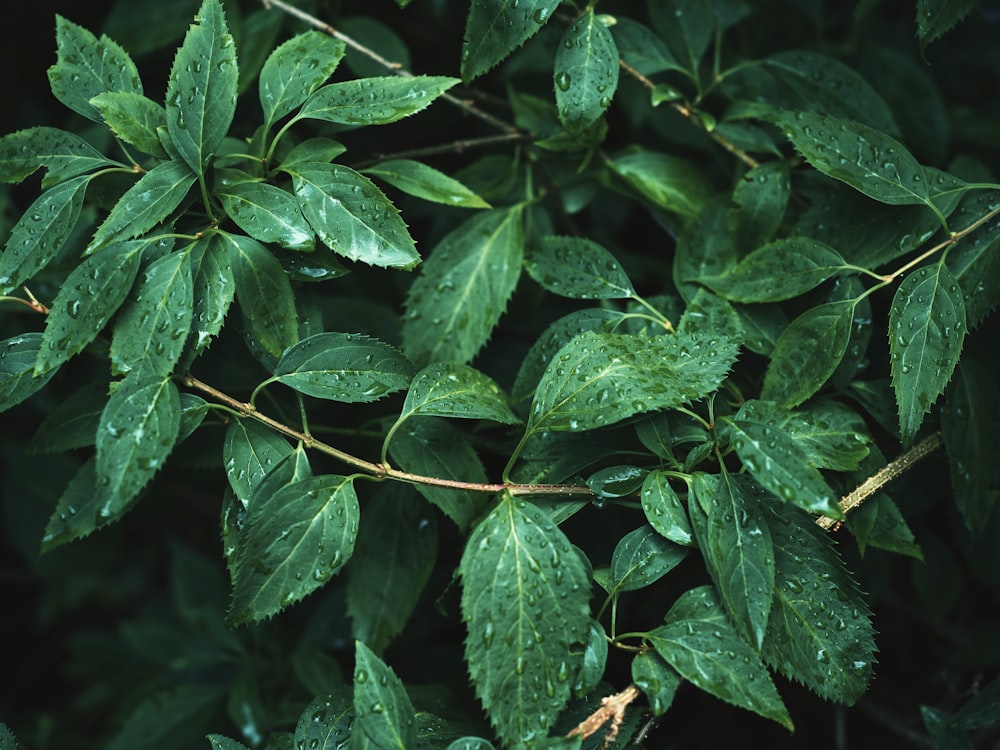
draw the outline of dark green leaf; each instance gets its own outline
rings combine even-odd
[[[306,101],[296,115],[296,119],[314,119],[333,123],[351,125],[382,125],[392,123],[423,110],[448,89],[460,82],[457,78],[442,76],[422,76],[387,76],[357,79],[327,85],[315,91]]]
[[[349,746],[352,724],[355,717],[353,702],[353,693],[347,685],[336,693],[317,696],[302,713],[296,726],[294,739],[296,747],[303,747],[312,750],[338,750]]]
[[[667,476],[663,471],[654,470],[645,476],[641,494],[642,506],[649,524],[664,537],[677,544],[688,546],[695,546],[690,523],[686,512],[676,492],[670,484]]]
[[[414,747],[416,739],[415,711],[403,684],[391,669],[361,642],[355,643],[354,704],[357,714],[354,726],[356,731],[362,731],[373,745],[380,750],[407,750]]]
[[[282,247],[297,250],[311,250],[314,246],[314,236],[295,199],[290,193],[275,186],[264,183],[246,182],[219,189],[216,193],[229,217],[251,237],[265,243],[275,243]]]
[[[488,0],[471,4],[465,28],[464,43],[461,55],[461,76],[467,82],[490,70],[537,32],[548,21],[559,4],[559,0],[522,0],[516,3],[511,0]]]
[[[426,200],[446,205],[470,208],[490,208],[489,204],[459,181],[428,165],[408,159],[394,159],[381,162],[362,171],[378,178],[406,193]]]
[[[210,742],[212,750],[248,750],[245,745],[237,741],[221,735],[215,734],[211,734],[206,737]]]
[[[96,381],[82,386],[61,403],[49,412],[28,443],[27,450],[33,453],[54,453],[76,449],[94,444],[99,420],[108,396],[108,386],[106,382]]]
[[[579,672],[573,686],[573,693],[578,697],[583,697],[590,694],[599,684],[604,676],[607,663],[609,641],[606,631],[598,620],[592,619],[590,623],[587,640]]]
[[[655,532],[651,526],[646,525],[626,534],[620,539],[613,553],[611,564],[611,576],[612,588],[609,593],[637,590],[648,586],[661,578],[675,568],[687,555],[688,550],[667,540]]]
[[[671,155],[636,148],[617,156],[609,162],[609,167],[641,196],[659,208],[680,215],[684,220],[696,217],[710,194],[710,189],[703,172],[692,163]]]
[[[49,170],[42,182],[42,187],[46,188],[73,177],[108,166],[122,166],[107,158],[80,137],[70,132],[50,127],[33,127],[8,134],[0,138],[0,182],[19,183],[42,166]]]
[[[580,643],[585,642],[590,620],[588,609],[589,581],[579,555],[546,514],[526,501],[507,496],[475,528],[466,545],[460,567],[462,579],[462,613],[467,626],[466,657],[475,689],[500,737],[512,745],[547,732],[570,697],[570,677],[576,673]]]
[[[995,678],[983,687],[960,708],[954,714],[951,719],[951,724],[956,727],[969,730],[978,729],[985,729],[995,727],[1000,723],[1000,679]]]
[[[520,276],[524,247],[522,209],[518,206],[508,209],[494,209],[477,213],[448,234],[437,245],[409,290],[402,332],[405,352],[420,366],[434,361],[468,362],[487,341],[501,316]]]
[[[294,167],[312,162],[323,163],[329,163],[347,149],[339,142],[329,138],[321,137],[307,139],[293,147],[283,158],[280,165],[282,170],[290,173],[294,172]]]
[[[258,85],[258,92],[265,119],[265,130],[270,129],[271,124],[293,111],[321,86],[337,68],[345,53],[345,42],[315,30],[310,30],[295,36],[281,44],[270,53],[261,70]]]
[[[850,514],[847,525],[856,540],[861,554],[870,546],[899,554],[907,555],[923,561],[923,554],[901,512],[889,496],[880,492],[867,500]]]
[[[400,421],[416,414],[472,419],[486,419],[506,424],[516,424],[521,421],[513,412],[509,399],[493,379],[466,365],[441,362],[429,365],[416,374],[409,388],[400,416]]]
[[[69,542],[85,537],[102,526],[117,520],[119,514],[105,517],[100,514],[101,498],[97,490],[96,459],[92,456],[78,470],[61,495],[47,523],[42,537],[41,552],[44,553]]]
[[[359,509],[352,478],[335,475],[323,475],[292,482],[268,497],[256,497],[249,507],[233,561],[233,596],[227,617],[232,625],[246,624],[271,617],[321,586],[340,570],[352,555],[358,528]]]
[[[154,157],[166,159],[167,155],[157,135],[156,128],[166,126],[166,114],[163,106],[139,93],[119,91],[103,93],[93,98],[90,103],[97,109],[107,126],[123,141]]]
[[[619,55],[614,39],[602,19],[589,7],[563,32],[562,41],[556,50],[553,74],[556,104],[559,118],[565,128],[572,132],[580,132],[597,120],[609,106],[617,88],[619,71]]]
[[[635,291],[626,273],[613,255],[597,243],[585,238],[548,236],[542,239],[536,251],[530,254],[525,263],[525,268],[534,280],[553,293],[572,298],[589,299],[629,298],[635,296]]]
[[[780,226],[784,216],[790,193],[790,171],[787,163],[782,161],[771,161],[757,166],[749,170],[738,183],[733,192],[733,201],[739,207],[734,216],[740,227],[737,233],[746,248],[754,249],[772,239]]]
[[[737,312],[726,300],[705,289],[699,289],[686,307],[677,325],[677,331],[681,334],[704,337],[710,341],[721,337],[739,343],[744,340],[743,324]]]
[[[615,24],[609,28],[622,59],[641,74],[648,76],[668,70],[684,70],[677,62],[663,40],[647,27],[627,17],[617,16]]]
[[[278,463],[292,452],[292,448],[284,437],[255,421],[247,419],[238,419],[233,421],[227,429],[223,452],[224,467],[230,484],[237,498],[244,507],[248,506],[251,496],[264,478]]]
[[[413,367],[402,353],[381,341],[357,334],[333,333],[319,333],[302,340],[284,352],[274,370],[275,380],[305,394],[320,398],[346,402],[370,402],[407,387],[413,376]]]
[[[194,23],[189,28],[173,62],[166,91],[167,130],[174,146],[191,170],[200,175],[204,171],[207,161],[219,150],[232,122],[236,106],[238,74],[235,44],[226,24],[225,14],[219,0],[204,0]]]
[[[587,478],[587,485],[594,495],[600,499],[617,498],[637,494],[643,482],[647,472],[639,467],[626,464],[606,467],[599,470]]]
[[[912,443],[926,414],[946,387],[958,362],[966,332],[964,303],[957,283],[945,264],[940,262],[933,266],[919,268],[902,281],[894,296],[889,321],[889,337],[892,380],[899,411],[899,427],[904,444]]]
[[[681,676],[654,651],[643,651],[634,657],[631,664],[631,675],[633,681],[646,697],[654,716],[660,716],[669,708],[672,703],[677,690],[682,680]]]
[[[690,301],[701,286],[695,283],[695,279],[720,275],[728,268],[736,264],[739,258],[731,233],[728,196],[721,196],[705,203],[697,216],[678,237],[673,266],[674,283],[684,300]]]
[[[180,369],[186,370],[197,356],[209,346],[213,338],[218,335],[235,296],[235,282],[229,263],[223,238],[213,233],[197,241],[190,252],[193,289],[192,330],[181,359]]]
[[[675,59],[681,63],[692,78],[697,79],[700,62],[712,39],[715,29],[715,24],[711,4],[703,0],[659,0],[647,4],[654,26],[671,50]]]
[[[34,376],[35,364],[42,346],[43,334],[31,332],[19,335],[0,342],[0,413],[23,401],[45,386],[54,374],[54,369],[38,377]]]
[[[976,0],[946,0],[946,2],[934,2],[930,0],[917,0],[916,9],[917,36],[920,42],[921,48],[925,48],[931,42],[943,35],[964,18],[979,4]]]
[[[223,686],[216,684],[183,684],[175,686],[157,686],[149,697],[142,700],[126,719],[120,730],[105,746],[109,750],[130,750],[134,748],[179,741],[192,746],[197,741],[199,749],[204,736],[202,728],[211,716],[216,715],[224,703],[226,691]]]
[[[959,244],[951,248],[945,257],[945,262],[961,289],[966,309],[966,324],[970,331],[978,327],[1000,301],[1000,254],[997,241],[1000,236],[1000,218],[995,217],[965,236]],[[957,230],[969,225],[1000,205],[1000,191],[975,191],[964,198],[951,218]]]
[[[681,594],[666,616],[666,624],[646,634],[647,639],[661,657],[686,679],[701,689],[731,704],[755,712],[792,730],[792,722],[759,656],[736,632],[714,590],[708,585]]]
[[[339,18],[338,29],[371,51],[375,52],[398,69],[413,70],[412,62],[407,45],[407,41],[402,38],[389,26],[371,15],[353,15]],[[382,62],[354,47],[349,47],[345,56],[345,64],[359,78],[381,75],[387,71]],[[409,0],[399,3],[401,7],[405,7]]]

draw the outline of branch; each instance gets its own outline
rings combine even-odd
[[[579,735],[586,739],[598,731],[604,724],[610,720],[611,724],[605,736],[604,747],[606,748],[613,744],[617,738],[619,730],[624,719],[625,710],[640,694],[639,688],[634,684],[630,684],[626,689],[616,694],[601,699],[601,707],[594,712],[567,734],[568,737]]]

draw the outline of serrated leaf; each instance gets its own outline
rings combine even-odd
[[[722,605],[711,586],[702,586],[682,594],[667,613],[666,624],[646,634],[646,638],[662,658],[695,686],[733,705],[755,712],[792,730],[793,724],[758,654],[734,630]]]
[[[770,507],[767,514],[775,553],[775,598],[770,617],[763,652],[765,660],[787,677],[801,682],[825,699],[852,704],[864,693],[871,678],[875,649],[870,613],[856,584],[850,577],[826,533],[804,512],[786,506]]]
[[[970,331],[976,328],[992,311],[1000,300],[1000,253],[996,252],[1000,235],[1000,219],[995,217],[965,236],[959,244],[951,248],[945,257],[945,262],[961,288],[966,310],[966,324]],[[975,191],[965,196],[950,218],[957,232],[1000,205],[1000,191]]]
[[[663,40],[649,28],[630,18],[618,16],[615,24],[611,26],[610,30],[622,59],[640,73],[646,76],[669,70],[684,70],[674,58],[672,53]]]
[[[442,239],[431,253],[409,290],[402,330],[404,350],[418,366],[437,361],[468,362],[487,341],[501,316],[520,276],[524,247],[524,237],[521,206],[483,211],[466,220]]]
[[[28,443],[27,450],[32,453],[53,453],[72,450],[94,444],[101,413],[107,400],[109,385],[105,382],[98,381],[86,384],[77,390],[48,413]]]
[[[187,370],[198,355],[208,347],[214,337],[218,335],[235,295],[235,282],[222,238],[214,233],[197,240],[190,252],[190,258],[193,289],[193,302],[191,324],[191,334],[187,341],[180,362],[180,369]]]
[[[385,76],[356,79],[328,85],[316,90],[305,102],[294,119],[313,119],[345,125],[382,125],[392,123],[423,110],[442,94],[460,81],[453,77],[420,75],[416,76]]]
[[[667,539],[677,544],[687,546],[695,546],[690,521],[677,493],[669,483],[667,475],[663,471],[655,470],[645,476],[641,493],[641,503],[650,526]]]
[[[313,232],[300,210],[296,198],[287,191],[266,183],[246,182],[223,187],[215,192],[229,217],[250,236],[264,243],[275,243],[282,247],[300,251],[312,250],[315,244]]]
[[[378,340],[359,334],[333,333],[319,333],[302,340],[284,352],[274,370],[274,379],[298,391],[314,397],[352,403],[373,401],[408,386],[413,376],[413,367],[405,356],[393,347]]]
[[[394,432],[389,447],[389,453],[400,469],[411,473],[464,482],[487,483],[485,469],[471,444],[444,420],[432,417],[425,417],[417,420],[408,420]],[[418,485],[417,489],[428,501],[437,506],[464,532],[485,508],[486,497],[478,493],[429,485]]]
[[[343,41],[315,30],[309,30],[291,38],[277,47],[270,53],[261,70],[258,83],[258,93],[264,115],[266,132],[273,123],[291,112],[300,105],[324,83],[337,68],[345,53],[346,47]]]
[[[661,578],[672,570],[687,556],[688,550],[684,547],[677,545],[661,536],[648,524],[625,534],[618,542],[612,556],[610,572],[612,588],[608,592],[613,594],[645,588]]]
[[[360,641],[355,641],[354,704],[356,712],[355,731],[361,730],[378,750],[407,750],[415,746],[416,739],[415,710],[403,684],[391,669]]]
[[[204,0],[175,57],[168,80],[166,96],[167,130],[174,146],[188,166],[198,175],[202,174],[210,157],[219,150],[232,122],[236,106],[238,74],[235,44],[227,26],[224,12],[219,0]]]
[[[677,690],[682,681],[681,676],[654,651],[639,652],[633,659],[631,665],[631,679],[646,697],[654,716],[660,716],[670,707]]]
[[[346,686],[340,690],[331,694],[319,696],[312,701],[302,713],[295,728],[294,740],[296,747],[306,747],[312,750],[339,750],[346,747],[350,739],[352,725],[355,715],[352,690]]]
[[[525,267],[534,280],[550,291],[561,296],[582,299],[617,299],[635,297],[635,291],[626,273],[614,256],[597,243],[585,238],[548,236],[542,239],[537,248],[526,260]]]
[[[797,317],[782,333],[775,345],[765,375],[761,395],[762,399],[775,401],[786,407],[797,406],[815,394],[833,374],[843,357],[851,337],[856,300],[845,300],[818,305]]]
[[[941,261],[932,267],[923,266],[904,278],[894,296],[889,319],[889,336],[892,382],[899,410],[899,428],[904,444],[912,443],[927,413],[948,384],[959,358],[966,333],[964,301],[957,283],[945,264]]]
[[[268,473],[293,450],[286,439],[277,433],[250,419],[235,419],[229,426],[226,433],[223,451],[224,467],[230,484],[237,498],[245,508],[248,504],[254,491]]]
[[[0,342],[0,412],[5,411],[28,398],[47,384],[56,371],[52,370],[37,378],[34,373],[35,363],[41,350],[43,339],[42,333],[28,332]]]
[[[721,275],[698,279],[729,300],[740,302],[776,302],[800,296],[834,275],[847,269],[847,264],[837,251],[821,242],[805,237],[793,237],[774,241],[759,247]]]
[[[206,736],[210,743],[212,750],[248,750],[245,745],[233,739],[217,734],[211,734]]]
[[[292,482],[268,497],[256,497],[249,507],[233,560],[233,594],[227,618],[231,625],[240,625],[269,618],[319,588],[344,566],[352,554],[358,529],[359,509],[352,478],[336,475],[323,475]]]
[[[121,91],[142,94],[142,85],[135,64],[126,51],[107,35],[102,35],[99,39],[88,30],[58,15],[56,20],[57,62],[48,69],[48,77],[53,95],[68,108],[88,119],[100,123],[100,114],[89,102],[92,97],[111,91]]]
[[[790,195],[790,172],[788,164],[783,161],[770,161],[749,169],[733,190],[733,201],[739,208],[733,212],[739,227],[736,233],[747,248],[754,249],[771,240],[781,225]]]
[[[120,515],[162,466],[173,447],[179,434],[181,410],[178,389],[169,378],[139,375],[126,378],[114,389],[102,413],[97,433],[96,448],[97,493],[100,497],[98,514],[104,518]]]
[[[191,329],[193,298],[190,251],[168,253],[149,265],[131,300],[124,305],[118,316],[110,349],[112,373],[118,375],[133,372],[157,376],[170,375],[181,355],[184,342]]]
[[[106,524],[117,520],[118,516],[103,517],[100,515],[101,499],[97,490],[96,459],[92,456],[78,470],[61,495],[47,523],[43,533],[40,551],[44,553],[64,544],[84,537]]]
[[[4,251],[0,257],[0,294],[6,295],[40,271],[56,256],[72,231],[80,214],[89,180],[85,175],[62,183],[43,192],[28,208],[10,230]]]
[[[705,289],[699,289],[687,305],[677,325],[678,333],[705,337],[710,340],[721,337],[740,343],[745,339],[742,320],[731,304],[721,297]]]
[[[520,420],[511,408],[509,399],[493,379],[466,365],[444,362],[430,364],[418,372],[411,383],[399,419],[400,421],[416,414],[444,417],[491,420],[505,424],[518,424]]]
[[[374,266],[410,269],[420,263],[420,257],[398,211],[385,195],[367,178],[347,167],[322,163],[301,163],[289,169],[293,179],[294,191],[303,214],[322,242],[339,255]]]
[[[705,203],[696,217],[679,236],[673,262],[673,273],[676,287],[686,302],[692,299],[700,286],[694,282],[698,278],[719,275],[740,259],[733,239],[729,214],[730,202],[727,196],[719,196]]]
[[[471,208],[491,208],[489,204],[459,181],[428,165],[408,159],[393,159],[380,162],[376,165],[363,170],[365,174],[374,176],[410,195],[441,204]]]
[[[307,139],[291,148],[284,156],[279,166],[281,170],[290,173],[294,172],[293,167],[313,162],[322,163],[328,163],[347,150],[341,143],[330,138],[322,137],[316,137]]]
[[[181,205],[197,177],[185,163],[172,160],[160,164],[146,173],[120,197],[108,215],[96,231],[88,246],[88,252],[92,252],[98,248],[114,240],[128,240],[143,234],[165,220]]]
[[[524,0],[515,3],[511,0],[489,0],[471,4],[465,28],[464,41],[461,57],[461,76],[466,83],[490,70],[540,30],[549,19],[559,4],[559,0]]]
[[[823,514],[833,518],[843,518],[835,494],[821,474],[809,460],[805,452],[791,436],[782,430],[765,424],[743,419],[725,419],[731,430],[731,442],[747,470],[768,490],[784,502],[800,507],[808,511]]]
[[[100,113],[100,117],[118,138],[152,156],[165,160],[168,156],[157,135],[157,128],[166,126],[166,112],[163,106],[139,93],[116,91],[102,93],[90,100],[90,104]]]
[[[928,44],[943,35],[964,18],[979,4],[976,0],[947,0],[947,2],[932,2],[932,0],[917,0],[916,7],[916,18],[917,30],[916,35],[919,40],[921,48],[925,49]]]
[[[908,556],[923,561],[923,553],[900,510],[888,495],[883,492],[878,492],[852,511],[847,520],[847,526],[857,542],[859,553],[863,555],[869,546]]]
[[[579,671],[573,686],[573,693],[577,698],[587,696],[600,684],[606,670],[608,651],[608,637],[604,628],[598,620],[592,619],[589,624],[587,641],[585,646]]]
[[[667,154],[635,148],[613,158],[608,164],[611,170],[620,177],[641,196],[659,208],[677,214],[683,219],[692,219],[697,216],[710,194],[710,189],[702,171],[686,160]]]
[[[571,132],[581,132],[596,121],[610,105],[617,88],[619,71],[619,55],[611,32],[589,6],[564,32],[555,54],[553,77],[558,116],[564,127]]]
[[[97,169],[122,165],[107,158],[76,134],[52,127],[34,127],[13,132],[0,138],[0,182],[19,183],[42,166],[48,170],[42,181],[42,188],[48,188],[63,181]]]
[[[546,734],[570,696],[570,678],[576,671],[580,643],[584,643],[591,618],[588,611],[589,581],[581,559],[568,540],[543,511],[522,500],[507,496],[476,526],[466,545],[459,570],[462,580],[462,614],[468,628],[465,653],[475,689],[500,737],[509,745]]]
[[[222,237],[234,280],[237,300],[250,324],[251,329],[265,351],[275,358],[280,357],[284,351],[298,341],[298,316],[295,304],[295,297],[288,279],[281,265],[266,247],[250,237],[222,233]]]

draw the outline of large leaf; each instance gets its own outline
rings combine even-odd
[[[223,451],[223,463],[230,485],[238,499],[244,507],[248,506],[251,497],[266,475],[273,469],[287,456],[292,453],[292,448],[286,439],[255,421],[247,419],[238,419],[232,421],[226,432]]]
[[[892,381],[899,410],[900,433],[904,443],[912,443],[927,413],[944,390],[951,377],[959,358],[966,333],[964,301],[959,286],[943,261],[933,266],[919,268],[902,281],[894,296],[889,319],[889,338]]]
[[[39,378],[34,376],[35,363],[40,353],[43,337],[41,333],[30,332],[13,337],[0,342],[0,412],[4,411],[26,399],[45,386],[54,373],[54,369]]]
[[[407,159],[390,159],[363,170],[367,174],[372,175],[408,194],[430,201],[447,205],[471,208],[490,208],[489,204],[459,181],[423,163]]]
[[[618,542],[612,556],[610,571],[611,593],[641,589],[655,582],[675,568],[687,555],[688,550],[684,547],[677,545],[661,536],[650,525],[645,525],[624,535]]]
[[[550,291],[561,296],[583,299],[629,298],[635,296],[635,290],[625,271],[613,255],[597,243],[585,238],[549,236],[542,239],[537,250],[528,256],[525,266],[527,271],[537,282]]]
[[[461,74],[463,79],[468,82],[491,69],[540,30],[549,19],[559,4],[559,0],[487,0],[471,4],[465,29],[464,44],[461,56]]]
[[[229,217],[250,236],[264,243],[275,243],[282,247],[297,250],[311,250],[314,246],[314,235],[302,213],[294,196],[284,190],[266,183],[245,182],[221,188],[215,192]]]
[[[588,609],[589,580],[579,555],[548,515],[528,502],[507,496],[475,528],[466,545],[459,570],[462,578],[462,614],[468,628],[466,657],[475,689],[500,737],[511,746],[547,733],[570,697],[571,678],[576,672],[581,645],[585,640],[590,621]]]
[[[352,724],[355,717],[353,701],[353,691],[349,686],[338,686],[338,690],[330,694],[320,695],[311,702],[301,714],[295,729],[294,739],[297,747],[311,748],[309,750],[339,750],[350,746]]]
[[[383,662],[362,641],[357,641],[355,649],[354,694],[354,706],[357,713],[353,731],[362,731],[374,747],[380,750],[408,750],[415,747],[416,739],[415,710],[402,682],[388,666]]]
[[[351,556],[358,530],[359,508],[352,478],[335,475],[323,475],[292,482],[268,497],[255,497],[248,510],[233,561],[233,594],[227,618],[231,624],[238,625],[269,618],[320,587],[341,569]]]
[[[400,421],[416,414],[473,419],[486,419],[506,424],[517,424],[520,420],[511,408],[509,399],[493,379],[468,366],[452,363],[442,362],[429,365],[416,374],[410,386],[400,416]]]
[[[459,79],[443,76],[384,76],[379,77],[356,79],[328,85],[316,90],[303,105],[295,119],[315,119],[327,122],[349,125],[382,125],[398,121],[424,109],[449,88],[459,83]]]
[[[98,109],[103,120],[119,139],[153,156],[164,159],[168,156],[157,135],[157,128],[165,127],[166,116],[164,107],[141,94],[130,92],[107,92],[93,98],[90,103]]]
[[[591,6],[563,32],[562,43],[557,47],[553,71],[556,103],[559,119],[570,132],[581,132],[597,120],[610,105],[618,84],[619,66],[618,51],[611,33]]]
[[[181,157],[196,174],[202,174],[209,158],[219,150],[232,122],[236,106],[238,75],[235,44],[227,26],[220,0],[204,0],[194,23],[190,27],[172,65],[166,93],[167,128],[171,141]]]
[[[524,246],[521,207],[480,212],[465,221],[441,240],[423,266],[421,274],[410,287],[402,330],[404,350],[419,366],[435,361],[468,362],[487,341],[501,316],[520,276]]]
[[[0,140],[0,182],[19,183],[42,166],[48,170],[42,182],[42,187],[47,188],[60,182],[103,167],[122,166],[106,157],[77,135],[64,130],[50,127],[33,127],[5,135]]]
[[[344,42],[329,35],[315,30],[310,30],[295,36],[278,46],[268,57],[261,70],[258,83],[258,94],[264,114],[266,131],[276,121],[288,114],[301,104],[333,74],[343,57],[346,49]]]

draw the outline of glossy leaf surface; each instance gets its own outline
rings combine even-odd
[[[466,83],[490,70],[540,30],[550,18],[559,4],[558,0],[525,0],[515,3],[511,0],[488,0],[470,6],[465,28],[464,41],[461,57],[461,74]]]
[[[626,298],[635,296],[635,291],[625,271],[611,253],[595,242],[584,238],[551,236],[543,238],[537,251],[532,253],[525,262],[526,269],[533,279],[553,293],[572,298],[589,299]]]
[[[611,33],[600,17],[595,14],[593,8],[588,8],[563,33],[562,42],[557,48],[553,72],[556,105],[560,121],[570,132],[579,132],[591,125],[609,107],[617,87],[619,70],[618,51]]]
[[[371,175],[386,182],[407,194],[440,204],[470,208],[490,208],[489,204],[459,181],[426,164],[408,159],[389,159],[363,170],[365,174]]]
[[[414,746],[416,738],[415,711],[402,683],[392,670],[361,641],[357,641],[355,649],[354,703],[357,714],[354,732],[362,731],[375,748],[406,750]]]
[[[315,91],[303,105],[295,117],[348,125],[383,125],[395,122],[423,110],[448,89],[458,83],[459,79],[443,76],[388,76],[357,79],[327,85]]]
[[[441,362],[429,365],[418,372],[411,383],[401,412],[400,419],[419,414],[443,417],[474,419],[486,419],[506,424],[515,424],[521,421],[511,408],[509,399],[493,379],[468,366],[453,363]]]
[[[315,30],[309,30],[293,37],[275,48],[268,57],[261,70],[258,85],[258,94],[264,114],[265,124],[270,124],[290,113],[300,105],[334,73],[345,53],[345,42]]]

